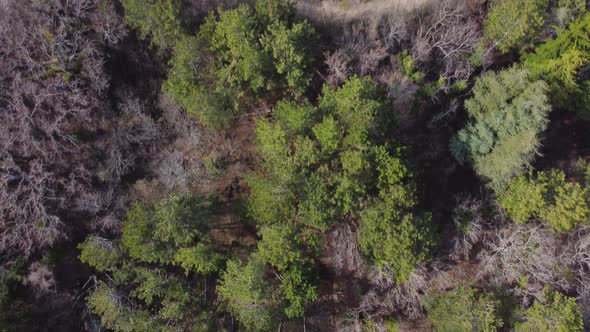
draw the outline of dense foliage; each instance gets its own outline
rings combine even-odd
[[[532,79],[528,71],[515,67],[496,73],[489,73],[477,80],[473,90],[473,97],[465,101],[465,106],[471,119],[466,127],[460,130],[451,143],[451,150],[458,161],[468,161],[473,164],[476,173],[490,183],[492,187],[497,188],[502,186],[513,176],[517,175],[530,167],[530,163],[539,150],[540,146],[539,133],[546,128],[548,114],[551,108],[546,95],[547,91],[547,86],[545,82]]]
[[[490,3],[490,8],[484,24],[484,32],[483,41],[492,43],[503,52],[507,52],[513,48],[519,47],[524,43],[531,40],[537,30],[541,27],[544,22],[544,11],[548,4],[548,0],[492,0]]]
[[[590,222],[590,200],[588,184],[584,179],[582,183],[566,181],[565,173],[560,170],[552,170],[548,172],[539,172],[535,175],[521,175],[513,179],[508,186],[498,197],[498,202],[507,212],[512,219],[517,222],[524,222],[534,217],[542,219],[558,232],[567,232],[578,224]],[[579,173],[584,174],[588,168],[586,163],[579,161]]]
[[[1,0],[0,7],[0,331],[342,331],[584,331],[590,327],[590,59],[590,4],[584,0],[431,0],[409,1],[371,0],[338,1],[326,0]]]
[[[115,331],[180,330],[187,324],[196,330],[213,329],[214,322],[207,318],[212,314],[211,299],[207,300],[207,275],[218,270],[223,256],[213,249],[207,231],[210,226],[211,202],[199,197],[181,196],[173,196],[151,206],[136,203],[128,213],[124,221],[120,240],[110,240],[95,236],[88,237],[81,247],[80,259],[94,268],[110,275],[110,282],[101,282],[88,298],[88,304],[94,313],[100,316],[104,326]],[[181,267],[185,273],[180,272],[175,266]]]
[[[396,281],[401,282],[405,281],[416,265],[425,259],[429,242],[428,229],[429,216],[416,211],[416,195],[410,172],[404,164],[401,150],[383,136],[389,126],[384,118],[385,104],[377,88],[367,79],[351,78],[339,90],[325,86],[318,107],[303,103],[281,102],[274,109],[274,122],[260,121],[257,127],[257,143],[262,156],[265,173],[250,177],[251,188],[250,205],[253,218],[262,224],[269,224],[293,222],[324,232],[348,217],[359,218],[359,234],[358,243],[364,254],[384,269],[392,272]]]
[[[537,301],[529,308],[525,311],[524,316],[525,321],[516,325],[514,330],[521,332],[544,331],[568,331],[575,332],[584,330],[582,318],[580,310],[574,298],[568,297],[553,291],[547,291],[545,295],[541,300],[542,302]]]
[[[444,292],[434,292],[427,297],[426,307],[428,314],[428,318],[434,326],[434,330],[443,332],[452,331],[472,331],[491,332],[495,331],[503,325],[501,320],[498,315],[498,308],[500,303],[487,294],[478,294],[476,290],[471,288],[457,288],[452,290]]]
[[[527,56],[524,62],[526,68],[530,70],[532,77],[545,80],[549,85],[554,104],[561,107],[571,106],[574,110],[582,112],[588,111],[588,86],[580,72],[590,61],[590,13],[571,22],[566,29],[558,29],[557,37],[544,43],[536,48],[534,53]]]
[[[125,20],[128,25],[137,30],[142,38],[149,37],[152,43],[160,47],[170,47],[174,45],[175,41],[182,37],[184,33],[180,16],[181,8],[181,1],[177,0],[150,0],[146,1],[140,0],[122,0],[121,3],[125,11]]]

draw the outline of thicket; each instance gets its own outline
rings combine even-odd
[[[505,53],[512,49],[522,47],[525,43],[534,41],[545,20],[545,14],[549,1],[547,0],[491,0],[490,7],[484,23],[484,28],[482,41],[485,43],[491,43],[501,51]]]
[[[584,326],[580,310],[574,298],[568,297],[554,291],[547,290],[541,300],[537,301],[529,308],[524,313],[524,322],[515,325],[515,331],[523,332],[542,331],[546,331],[550,330],[557,331],[584,331]]]
[[[586,162],[587,124],[581,120],[589,102],[590,18],[584,0],[411,1],[404,7],[381,1],[291,1],[71,0],[23,1],[5,0],[0,9],[0,330],[220,331],[321,330],[365,331],[410,330],[411,321],[430,323],[435,331],[582,331],[590,309],[590,168]],[[456,163],[471,165],[478,178]],[[572,171],[571,157],[582,158]],[[75,251],[69,242],[82,242]]]
[[[428,319],[432,322],[435,331],[470,331],[493,332],[504,325],[498,313],[501,303],[490,294],[481,294],[472,288],[465,288],[461,287],[446,291],[436,291],[428,295],[425,306],[428,313]]]

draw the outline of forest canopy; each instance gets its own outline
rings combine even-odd
[[[586,0],[44,0],[3,0],[0,7],[0,331],[398,331],[584,331],[590,329],[590,6]]]

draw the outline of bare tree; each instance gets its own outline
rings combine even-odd
[[[110,79],[104,68],[105,58],[101,39],[93,39],[107,28],[94,26],[96,20],[122,26],[112,7],[101,7],[102,1],[93,0],[47,1],[27,1],[5,0],[0,7],[0,52],[3,60],[0,65],[0,251],[17,251],[28,254],[38,248],[49,246],[66,236],[72,220],[80,218],[91,224],[100,220],[112,219],[109,215],[116,212],[126,197],[120,179],[133,165],[158,133],[155,123],[143,110],[136,106],[124,105],[120,111],[111,107],[106,95]],[[110,42],[120,40],[122,33],[111,28]]]
[[[525,300],[539,296],[543,289],[544,285],[552,285],[566,290],[569,285],[565,271],[571,264],[570,258],[561,251],[560,242],[550,229],[533,223],[523,224],[516,224],[510,223],[498,229],[493,236],[485,241],[485,250],[481,251],[478,257],[481,261],[479,275],[480,279],[485,279],[497,286],[526,281],[526,287],[517,289],[525,296]]]
[[[463,197],[461,196],[457,198],[458,203],[453,212],[453,221],[458,233],[453,239],[453,247],[449,256],[455,260],[469,260],[473,247],[483,240],[484,232],[484,225],[489,217],[486,211],[486,202],[470,197]]]
[[[432,8],[426,16],[420,18],[420,24],[413,44],[412,55],[419,61],[423,63],[440,62],[443,68],[440,75],[448,79],[468,79],[474,69],[468,57],[476,51],[481,34],[481,29],[477,17],[472,11],[466,0],[441,0],[432,2]]]
[[[324,256],[328,257],[330,261],[330,266],[338,275],[349,274],[360,279],[365,274],[366,270],[364,259],[358,247],[356,239],[357,234],[350,224],[342,224],[330,231],[326,236],[326,241],[324,241],[324,249],[323,247]]]

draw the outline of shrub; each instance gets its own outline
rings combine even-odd
[[[416,69],[415,65],[414,60],[407,50],[401,51],[403,52],[398,53],[397,58],[398,62],[401,66],[403,73],[412,81],[416,83],[421,83],[425,77],[424,73],[423,73]]]
[[[499,318],[498,314],[499,302],[487,294],[478,294],[475,289],[462,287],[447,291],[434,291],[427,296],[425,305],[428,319],[432,322],[435,331],[447,332],[448,331],[473,331],[492,332],[503,326],[503,322]]]
[[[548,4],[548,0],[492,0],[489,11],[484,23],[483,41],[486,43],[492,43],[496,46],[503,52],[507,52],[511,49],[519,46],[533,35],[543,25],[545,13],[544,12]]]
[[[588,205],[588,188],[575,182],[567,182],[564,173],[559,170],[553,170],[549,172],[539,172],[535,178],[532,174],[527,176],[523,175],[514,178],[505,189],[498,195],[498,202],[515,222],[524,222],[534,217],[544,220],[554,229],[559,232],[566,232],[576,225],[582,223],[590,222],[590,209]]]
[[[561,27],[565,27],[574,20],[581,15],[587,12],[585,0],[559,0],[555,9],[554,14],[557,22]]]
[[[471,162],[474,166],[476,173],[489,182],[491,187],[497,189],[505,185],[510,178],[522,172],[528,168],[540,145],[538,135],[546,126],[550,106],[546,97],[547,85],[542,81],[533,81],[526,70],[514,67],[507,70],[496,73],[487,74],[475,83],[473,96],[464,103],[469,115],[470,120],[466,127],[460,130],[451,142],[451,151],[457,160]]]
[[[582,314],[576,302],[575,298],[565,296],[558,292],[546,290],[545,295],[541,302],[535,301],[533,305],[525,311],[524,316],[525,321],[515,325],[515,331],[521,332],[548,331],[570,332],[583,331],[584,327],[582,318]]]
[[[138,31],[141,38],[145,38],[150,37],[153,44],[163,48],[172,47],[178,39],[182,37],[184,33],[180,17],[181,5],[179,0],[120,0],[125,10],[125,20],[127,24]]]
[[[225,159],[221,156],[217,155],[211,155],[206,158],[204,163],[205,165],[205,169],[208,176],[213,177],[218,177],[222,176],[225,171],[226,165]]]

